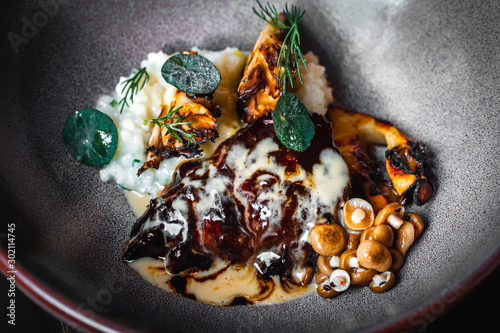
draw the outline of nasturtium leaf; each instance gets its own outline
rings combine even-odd
[[[197,54],[178,54],[171,57],[163,64],[161,72],[165,81],[180,90],[190,94],[212,94],[217,88],[221,79],[220,73],[216,66],[209,60]]]
[[[62,135],[63,140],[71,155],[78,161],[87,165],[100,167],[110,162],[116,151],[118,143],[118,134],[117,129],[111,118],[105,114],[95,109],[83,109],[75,112],[68,117],[63,127]]]
[[[273,114],[273,120],[275,132],[278,138],[284,146],[293,150],[300,152],[305,151],[310,145],[315,133],[315,126],[310,116],[309,112],[302,102],[294,95],[292,93],[284,92],[276,104]]]

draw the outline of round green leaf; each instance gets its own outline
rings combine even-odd
[[[220,73],[216,66],[209,60],[197,54],[178,54],[169,58],[162,66],[162,75],[166,82],[172,85],[178,89],[187,93],[194,94],[212,94],[218,86],[221,79]]]
[[[310,116],[309,112],[302,102],[294,95],[292,93],[284,92],[276,104],[273,114],[273,121],[275,132],[278,138],[282,143],[286,147],[299,152],[305,151],[310,145],[315,133],[315,126]]]
[[[95,109],[83,109],[75,112],[68,117],[63,127],[62,135],[64,142],[70,153],[76,160],[87,165],[94,166],[102,166],[110,162],[116,151],[118,142],[118,134],[117,129],[111,118],[105,114]]]

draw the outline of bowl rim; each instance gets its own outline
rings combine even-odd
[[[15,269],[10,269],[8,255],[4,246],[0,246],[0,270],[7,277],[14,273],[16,285],[29,299],[55,317],[79,329],[90,332],[112,332],[135,333],[140,332],[115,322],[98,313],[90,317],[76,304],[38,280],[16,260]],[[375,327],[365,327],[362,331],[371,332],[385,332],[400,331],[418,328],[417,323],[424,326],[439,318],[456,305],[462,301],[492,273],[500,264],[500,244],[489,258],[468,276],[445,293],[432,299],[422,306],[405,314],[393,322],[380,323]],[[437,306],[444,308],[437,315],[431,311]]]

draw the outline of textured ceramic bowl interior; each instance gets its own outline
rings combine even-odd
[[[396,287],[382,295],[373,294],[366,288],[353,288],[335,299],[325,300],[313,295],[281,305],[225,308],[202,304],[159,290],[137,276],[120,261],[123,246],[135,218],[120,189],[100,181],[97,169],[81,165],[72,160],[61,141],[61,129],[66,117],[76,109],[94,106],[99,95],[111,92],[119,78],[131,72],[147,54],[162,49],[170,53],[194,46],[216,50],[232,45],[249,51],[264,25],[252,12],[253,1],[52,1],[3,1],[0,5],[1,56],[0,69],[0,162],[1,220],[16,224],[16,261],[40,283],[74,309],[101,323],[142,331],[178,330],[301,331],[332,329],[339,332],[392,327],[404,320],[414,328],[439,315],[445,307],[469,290],[471,280],[497,264],[499,256],[500,172],[499,128],[500,82],[499,6],[497,2],[395,1],[298,1],[299,6],[307,10],[301,26],[304,47],[315,52],[326,67],[337,99],[347,107],[390,121],[407,134],[426,143],[432,152],[437,189],[436,197],[423,207],[410,207],[424,217],[427,229],[411,250]],[[421,318],[424,309],[429,316]]]

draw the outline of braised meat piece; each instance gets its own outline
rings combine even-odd
[[[149,208],[134,226],[123,257],[126,263],[144,257],[164,259],[167,272],[181,277],[193,271],[207,269],[216,258],[242,267],[257,267],[260,279],[268,279],[270,275],[279,275],[283,283],[302,284],[291,276],[294,269],[315,266],[317,256],[312,250],[308,240],[308,232],[316,223],[336,221],[336,210],[347,195],[349,180],[348,169],[333,143],[331,125],[324,117],[314,114],[313,118],[316,128],[316,134],[310,148],[302,153],[285,148],[276,137],[270,116],[259,118],[220,145],[212,157],[204,160],[189,160],[179,166],[176,172],[173,186],[159,197],[151,201]]]

